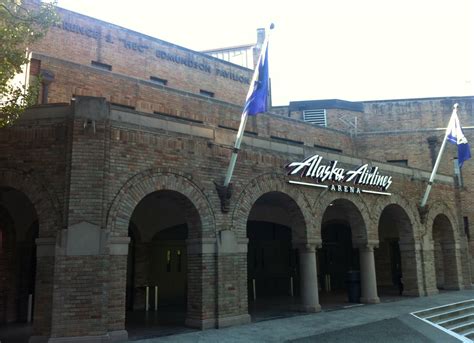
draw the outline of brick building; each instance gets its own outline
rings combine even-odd
[[[426,209],[418,209],[454,103],[460,103],[459,115],[464,126],[474,125],[473,97],[459,97],[361,102],[334,100],[298,101],[249,119],[229,198],[221,200],[215,186],[223,180],[253,70],[88,17],[60,9],[61,23],[32,49],[31,76],[44,75],[39,105],[29,110],[15,125],[0,131],[0,324],[33,319],[31,342],[124,341],[148,308],[184,326],[202,329],[249,323],[256,308],[279,298],[291,310],[313,312],[325,307],[326,300],[345,291],[348,271],[360,271],[361,303],[373,303],[399,292],[402,279],[404,296],[422,296],[471,287],[472,238],[474,167],[467,161],[460,175],[453,170],[454,147],[447,148]],[[318,162],[305,170],[319,175],[319,179],[289,173],[311,156]],[[338,175],[359,172],[359,177],[345,183]],[[474,141],[472,130],[464,129],[469,141]]]

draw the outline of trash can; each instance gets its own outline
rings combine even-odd
[[[347,272],[347,277],[346,281],[348,293],[348,301],[352,303],[359,303],[360,301],[361,294],[360,277],[360,272],[355,270],[352,270]]]

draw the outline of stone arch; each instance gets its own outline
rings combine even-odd
[[[374,207],[374,217],[377,218],[377,231],[379,243],[379,248],[375,252],[378,283],[382,288],[386,288],[397,287],[400,294],[409,295],[419,295],[423,293],[423,274],[421,261],[420,244],[420,224],[413,208],[407,200],[399,195],[394,195],[379,199]]]
[[[463,284],[461,246],[461,238],[459,234],[458,224],[448,207],[441,202],[429,210],[429,214],[427,220],[427,243],[433,248],[433,266],[435,277],[436,287],[439,289],[461,289]]]
[[[202,232],[198,233],[201,237],[215,238],[215,219],[210,202],[204,193],[202,187],[184,173],[172,172],[160,169],[150,169],[135,175],[128,180],[122,187],[116,195],[109,210],[106,227],[112,236],[121,237],[128,237],[128,226],[134,210],[140,201],[146,196],[151,193],[162,190],[175,191],[183,195],[190,201],[197,211],[201,222]],[[191,238],[200,238],[198,237],[188,237]]]
[[[426,217],[424,235],[431,243],[433,240],[433,226],[436,218],[439,214],[446,216],[450,223],[453,230],[453,236],[454,242],[459,243],[460,239],[459,234],[459,224],[457,220],[453,210],[449,206],[443,202],[437,202],[429,207],[427,216]]]
[[[33,173],[15,169],[0,169],[0,187],[4,187],[16,189],[26,195],[33,205],[38,218],[39,232],[39,238],[49,237],[54,238],[61,227],[63,222],[60,209],[59,201],[45,185],[46,183],[41,180],[38,176]]]
[[[383,211],[389,206],[392,205],[396,205],[400,207],[408,218],[412,227],[412,237],[410,237],[410,242],[418,242],[420,238],[420,233],[421,225],[418,214],[415,209],[410,203],[407,199],[402,196],[393,193],[390,197],[382,197],[377,200],[374,207],[372,211],[372,216],[377,224],[377,227]],[[377,231],[377,241],[378,239],[378,229]]]
[[[176,171],[172,172],[164,168],[146,170],[133,176],[125,182],[115,196],[107,215],[106,229],[109,234],[108,243],[111,259],[127,265],[128,248],[114,250],[114,245],[129,247],[128,229],[133,213],[141,201],[153,193],[162,191],[167,194],[176,196],[178,202],[182,202],[187,223],[190,229],[186,240],[187,260],[187,265],[203,265],[204,259],[202,252],[204,246],[212,251],[215,244],[216,231],[215,218],[210,203],[201,186],[187,174]],[[215,277],[215,265],[207,265],[206,268],[186,268],[187,278],[187,294],[194,294],[188,300],[186,316],[186,321],[189,326],[203,327],[203,322],[199,316],[209,308],[214,309],[215,305],[213,301],[206,302],[202,299],[213,299],[215,290],[211,287],[203,288],[201,280],[205,277],[211,279]],[[109,286],[123,296],[114,300],[112,306],[109,303],[110,321],[125,322],[126,314],[125,315],[126,300],[125,295],[127,272],[124,268],[120,272],[121,282]]]
[[[37,266],[35,275],[34,314],[33,330],[35,334],[43,336],[49,336],[51,330],[52,306],[52,294],[53,290],[51,286],[53,284],[55,263],[55,250],[56,240],[59,231],[64,224],[60,203],[55,194],[44,185],[48,184],[32,171],[27,171],[15,169],[0,168],[0,187],[12,188],[23,193],[29,200],[32,204],[37,216],[39,237],[36,241],[38,254],[36,257],[36,262]]]
[[[264,195],[268,193],[275,192],[282,193],[293,201],[295,206],[289,210],[295,213],[294,219],[296,220],[294,231],[295,241],[307,242],[317,236],[311,233],[314,231],[313,222],[313,215],[308,201],[304,193],[288,183],[286,177],[271,173],[259,175],[246,184],[243,189],[237,197],[236,204],[232,212],[232,228],[238,238],[246,238],[246,228],[251,209],[257,200]],[[299,210],[301,216],[296,215]]]
[[[323,217],[328,207],[336,201],[341,200],[345,202],[349,202],[356,209],[360,215],[360,218],[353,218],[357,227],[356,231],[353,231],[354,243],[368,243],[368,241],[375,240],[377,236],[373,231],[375,226],[371,217],[366,203],[361,197],[355,198],[354,195],[348,195],[343,193],[331,192],[326,190],[321,193],[314,204],[314,208],[316,227],[316,237],[321,237],[321,230]],[[353,200],[357,199],[357,201]]]

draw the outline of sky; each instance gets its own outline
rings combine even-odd
[[[236,1],[210,0],[58,0],[58,6],[131,29],[197,51],[216,48],[256,43],[256,28],[267,27],[273,22],[275,26],[270,38],[269,62],[273,105],[287,105],[289,101],[327,99],[340,99],[353,101],[454,96],[474,96],[474,0],[242,0]]]

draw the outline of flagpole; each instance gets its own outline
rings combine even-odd
[[[435,177],[441,160],[442,155],[444,151],[446,145],[447,139],[449,133],[447,129],[439,152],[434,166],[432,172],[425,192],[421,202],[420,205],[421,208],[424,208],[427,202],[432,186]],[[455,112],[457,116],[457,112],[458,104],[456,103],[453,107],[453,112],[449,121],[448,126],[448,128],[450,124],[454,114]]]
[[[247,121],[248,117],[248,116],[245,110],[242,114],[239,128],[234,146],[231,157],[229,165],[227,171],[224,183],[224,187],[228,186],[232,177],[236,162],[238,154],[243,137],[243,135]]]
[[[229,164],[224,182],[224,187],[228,187],[233,174],[238,154],[243,137],[244,132],[248,117],[248,114],[246,109],[242,112],[241,119],[239,129],[237,133],[236,139]],[[268,32],[265,37],[264,43],[262,45],[262,49],[258,60],[255,68],[258,68],[263,55],[267,48],[270,32]],[[257,69],[253,75],[251,83],[247,95],[246,99],[247,101],[253,92],[255,83],[257,80],[258,74]],[[269,30],[271,30],[275,27],[272,23]]]

